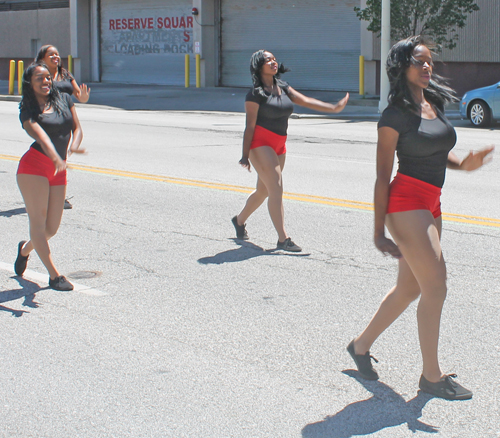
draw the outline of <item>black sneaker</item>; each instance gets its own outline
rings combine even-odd
[[[448,374],[437,382],[430,382],[422,375],[419,382],[419,387],[422,391],[435,396],[438,397],[449,400],[464,400],[471,399],[473,394],[471,391],[465,388],[451,378],[456,378],[457,374]]]
[[[283,250],[293,252],[298,252],[302,251],[302,248],[297,245],[292,241],[290,237],[287,237],[284,242],[277,241],[277,248]]]
[[[22,276],[26,269],[29,256],[22,256],[21,254],[21,250],[24,245],[27,241],[20,241],[18,245],[18,254],[14,265],[14,269],[17,276]]]
[[[238,224],[237,220],[237,216],[236,216],[232,218],[232,222],[235,228],[236,232],[237,238],[243,240],[247,240],[249,239],[248,234],[246,230],[246,224],[240,225]]]
[[[377,359],[370,355],[369,351],[363,355],[355,354],[354,347],[354,340],[348,344],[347,350],[353,359],[358,369],[358,371],[363,378],[369,380],[378,380],[379,377],[378,374],[372,366],[371,359],[378,363]]]
[[[60,291],[69,291],[73,290],[73,285],[63,276],[59,276],[54,279],[49,279],[49,285],[52,289]]]

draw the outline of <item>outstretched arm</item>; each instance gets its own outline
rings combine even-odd
[[[447,167],[451,169],[471,171],[475,170],[490,162],[492,159],[492,155],[490,155],[493,151],[495,147],[491,145],[485,148],[478,151],[472,151],[461,161],[454,153],[450,151],[448,158]]]
[[[288,89],[288,95],[292,101],[294,103],[301,106],[321,112],[334,113],[338,113],[342,111],[346,105],[349,99],[349,93],[346,93],[345,97],[343,98],[336,104],[327,103],[314,98],[308,97],[297,91],[290,86]]]

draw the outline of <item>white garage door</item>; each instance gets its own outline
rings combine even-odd
[[[360,23],[353,9],[361,2],[352,0],[279,0],[275,1],[263,0],[221,0],[221,84],[225,86],[250,86],[249,60],[252,53],[260,49],[265,49],[270,51],[292,71],[282,77],[295,88],[302,89],[355,91],[359,88]]]
[[[101,0],[101,57],[102,81],[110,82],[149,84],[184,85],[184,69],[186,53],[193,57],[193,18],[191,14],[192,0],[169,0],[168,2],[159,0]],[[194,77],[194,63],[191,59],[191,77]]]

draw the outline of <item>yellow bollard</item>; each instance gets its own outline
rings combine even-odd
[[[199,88],[201,87],[201,77],[200,58],[200,54],[196,54],[195,58],[196,60],[196,87]]]
[[[73,73],[73,59],[72,55],[68,55],[68,70],[72,75]]]
[[[22,79],[24,71],[24,63],[21,59],[19,62],[18,60],[18,94],[21,95],[22,95],[23,86],[22,85]]]
[[[190,65],[190,61],[189,56],[187,53],[185,56],[185,88],[189,88],[190,82],[190,71],[189,73]]]
[[[8,91],[9,95],[13,95],[14,93],[15,70],[15,61],[13,60],[10,61],[9,76],[9,84]]]
[[[360,56],[359,59],[359,94],[363,96],[364,96],[365,93],[364,88],[364,56]]]

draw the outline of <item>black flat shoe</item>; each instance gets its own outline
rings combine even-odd
[[[290,237],[287,237],[284,242],[280,242],[278,239],[277,245],[277,249],[293,252],[301,252],[302,248],[297,245],[292,241]]]
[[[29,254],[28,256],[22,256],[21,251],[26,241],[20,241],[18,245],[18,252],[16,260],[14,265],[14,269],[17,276],[22,276],[25,271],[27,266],[27,262],[29,258]]]
[[[347,350],[353,359],[358,369],[358,371],[363,378],[369,380],[378,380],[379,378],[378,374],[372,365],[371,358],[378,364],[378,360],[372,356],[371,356],[369,351],[362,355],[355,354],[354,347],[354,340],[349,343]]]
[[[457,382],[451,379],[457,378],[457,374],[448,374],[437,382],[430,382],[422,375],[419,382],[419,387],[422,391],[437,397],[449,400],[464,400],[471,399],[473,394],[470,390],[466,389]]]
[[[72,284],[63,276],[59,276],[54,279],[49,279],[49,285],[52,289],[60,291],[70,291],[74,288]]]
[[[238,224],[237,220],[237,216],[232,217],[232,222],[234,226],[236,231],[237,239],[245,240],[249,240],[248,234],[246,230],[246,224],[240,225]]]

